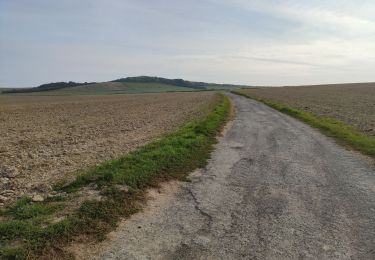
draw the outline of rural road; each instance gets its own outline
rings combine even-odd
[[[220,140],[207,167],[192,174],[191,182],[183,183],[160,205],[137,215],[120,228],[110,245],[101,254],[100,259],[341,259],[375,259],[375,170],[365,158],[338,146],[333,141],[306,125],[257,102],[239,96],[231,95],[237,111],[237,117],[230,128]]]

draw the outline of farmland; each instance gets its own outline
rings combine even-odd
[[[197,91],[195,89],[175,86],[171,85],[156,83],[141,83],[133,82],[129,83],[113,82],[109,82],[105,83],[99,83],[91,85],[81,86],[74,88],[68,88],[55,91],[51,94],[127,94],[148,93],[171,92]]]
[[[362,84],[323,85],[315,86],[287,87],[274,87],[246,89],[240,91],[251,96],[265,99],[284,104],[288,106],[306,111],[322,117],[326,117],[338,120],[359,129],[363,133],[369,136],[375,136],[375,83],[366,83]]]
[[[74,87],[69,87],[55,90],[47,91],[43,91],[27,93],[23,93],[11,94],[12,95],[27,95],[50,96],[65,95],[69,96],[74,95],[97,95],[120,94],[129,94],[152,93],[175,92],[196,91],[196,89],[189,88],[157,83],[144,83],[132,82],[128,83],[116,82],[106,82],[102,83],[98,83],[90,84]]]
[[[31,194],[35,192],[48,192],[53,184],[60,180],[73,178],[77,171],[117,157],[145,144],[157,137],[174,130],[184,123],[204,115],[216,98],[213,92],[192,92],[190,93],[175,93],[134,95],[84,96],[0,96],[0,136],[4,137],[0,139],[0,177],[1,203],[6,203],[23,194]]]

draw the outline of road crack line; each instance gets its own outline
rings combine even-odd
[[[207,224],[207,228],[203,228],[206,232],[210,229],[211,229],[212,224],[213,220],[213,217],[209,214],[203,210],[201,209],[200,204],[201,204],[198,200],[196,196],[191,189],[192,188],[186,187],[185,188],[185,189],[192,198],[194,202],[194,208],[203,216],[208,220]]]

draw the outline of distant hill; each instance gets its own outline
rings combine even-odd
[[[2,91],[7,91],[12,89],[13,88],[5,87],[0,87],[0,93],[4,92]]]
[[[234,88],[239,87],[238,85],[224,84],[220,84],[210,83],[200,82],[188,81],[181,79],[169,79],[158,77],[141,76],[137,77],[131,77],[123,78],[112,81],[113,82],[128,82],[149,83],[158,83],[182,87],[186,87],[196,89],[206,90],[207,89],[215,89],[215,88],[219,89],[223,88],[224,89],[230,87]]]
[[[199,91],[201,90],[190,88],[177,86],[158,83],[125,82],[104,82],[102,83],[98,83],[73,87],[70,87],[52,91],[44,92],[39,92],[38,95],[89,95],[112,94],[128,94],[147,93],[172,92],[195,91]]]
[[[157,83],[161,84],[170,85],[181,87],[185,87],[199,89],[207,89],[203,86],[208,83],[194,82],[187,81],[180,79],[169,79],[157,77],[140,76],[138,77],[131,77],[123,78],[112,81],[112,82],[133,83]]]
[[[43,84],[37,87],[31,88],[11,89],[3,90],[2,93],[25,93],[40,92],[56,90],[70,87],[74,87],[79,86],[92,84],[94,83],[80,83],[69,81],[71,82],[57,82],[53,83]]]
[[[181,79],[169,79],[157,77],[140,76],[138,77],[129,77],[101,83],[90,83],[64,82],[60,82],[44,84],[34,88],[12,89],[3,91],[3,93],[32,93],[44,95],[53,95],[58,94],[62,95],[85,94],[106,94],[137,93],[160,92],[192,91],[194,91],[221,89],[234,89],[242,86],[227,84],[221,84],[198,82],[188,81]]]

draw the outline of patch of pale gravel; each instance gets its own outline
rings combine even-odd
[[[6,203],[23,194],[48,191],[54,183],[62,179],[72,178],[77,171],[117,157],[146,144],[157,137],[174,130],[184,123],[202,115],[204,110],[216,98],[213,92],[199,92],[194,93],[171,93],[134,95],[86,96],[0,96],[0,204]]]
[[[100,243],[93,241],[89,242],[85,241],[81,243],[73,242],[66,250],[74,255],[76,260],[94,259],[104,250],[110,246],[113,242],[117,240],[121,240],[121,232],[117,232],[123,229],[127,226],[133,226],[133,232],[142,232],[141,228],[149,228],[147,227],[137,225],[145,218],[150,218],[154,216],[158,216],[161,214],[161,210],[169,205],[173,199],[176,194],[180,191],[182,183],[178,181],[169,181],[171,182],[162,183],[159,188],[148,189],[146,197],[148,201],[145,209],[135,214],[129,219],[121,221],[116,230],[110,233],[106,236],[106,240]]]

